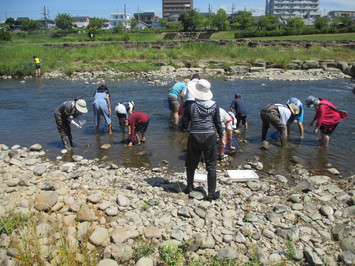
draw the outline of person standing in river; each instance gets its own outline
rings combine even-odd
[[[76,99],[73,101],[66,101],[59,105],[55,110],[54,114],[57,127],[59,133],[61,137],[62,142],[66,149],[67,150],[71,150],[73,145],[71,130],[71,124],[75,125],[76,127],[81,128],[81,126],[73,120],[78,117],[83,113],[87,113],[88,111],[86,101],[81,99]]]
[[[207,172],[208,192],[206,200],[210,201],[218,199],[220,197],[220,193],[216,191],[217,175],[216,171],[217,151],[216,143],[217,139],[215,129],[216,129],[221,143],[223,136],[223,130],[220,119],[219,109],[216,103],[212,99],[213,95],[210,89],[211,85],[207,80],[203,79],[194,82],[188,82],[188,88],[190,94],[196,99],[186,107],[180,129],[185,133],[190,123],[190,133],[188,138],[187,153],[185,163],[187,178],[187,186],[184,192],[188,195],[194,188],[193,184],[195,172],[198,166],[202,154],[204,155],[204,159]]]
[[[239,125],[241,121],[245,129],[248,129],[248,124],[246,120],[247,116],[247,108],[245,103],[242,99],[241,95],[239,94],[235,94],[235,98],[234,99],[230,105],[230,110],[231,112],[235,112],[237,121],[236,130],[239,130]]]
[[[170,116],[170,120],[173,125],[174,128],[177,128],[179,123],[179,114],[178,114],[180,103],[182,104],[184,102],[184,98],[183,91],[186,87],[186,83],[190,82],[188,81],[190,80],[186,79],[182,82],[179,82],[175,83],[173,87],[169,90],[168,96],[168,100],[169,108],[171,112]],[[180,102],[179,104],[179,100],[180,98]]]
[[[35,74],[36,76],[40,76],[41,74],[41,64],[40,60],[37,56],[33,56],[34,63],[35,67]]]
[[[111,136],[113,133],[112,129],[111,112],[110,93],[108,89],[105,85],[102,85],[98,87],[99,88],[95,91],[94,98],[93,107],[94,113],[96,132],[96,134],[99,134],[100,123],[100,119],[102,115],[103,116],[105,121],[108,126],[108,132]]]
[[[267,133],[271,123],[280,133],[281,147],[287,147],[287,123],[292,114],[297,115],[299,112],[299,108],[293,103],[285,105],[279,104],[270,104],[265,107],[261,110],[260,115],[262,122],[262,148],[266,139]]]
[[[125,122],[132,113],[135,105],[134,101],[121,101],[123,102],[118,102],[117,106],[115,108],[115,112],[119,121],[119,124],[123,133],[125,132]]]
[[[321,133],[321,144],[318,148],[327,148],[329,145],[330,137],[338,125],[341,120],[341,115],[338,109],[334,105],[334,104],[329,101],[325,100],[321,98],[317,98],[313,96],[309,96],[305,101],[307,107],[314,107],[316,111],[315,115],[310,124],[312,127],[315,121],[316,123],[314,130],[314,134],[317,135],[319,129]]]
[[[291,103],[295,104],[295,106],[299,108],[299,113],[297,114],[292,114],[290,118],[287,123],[287,130],[288,136],[290,133],[290,128],[291,124],[295,122],[296,123],[298,124],[300,138],[303,139],[304,137],[304,128],[303,124],[304,116],[304,110],[302,102],[298,99],[294,97],[291,97],[287,102],[287,104],[291,104]]]
[[[127,145],[130,146],[134,145],[138,146],[145,142],[146,141],[145,134],[147,130],[149,123],[149,115],[141,111],[136,111],[131,114],[127,120],[126,118],[125,124],[128,128],[128,130],[129,136]]]

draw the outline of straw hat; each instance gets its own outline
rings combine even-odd
[[[76,101],[75,106],[78,111],[82,113],[86,113],[88,112],[87,105],[85,100],[80,99]]]
[[[290,103],[286,105],[288,106],[288,107],[292,113],[292,114],[296,115],[299,114],[299,109],[294,103]]]

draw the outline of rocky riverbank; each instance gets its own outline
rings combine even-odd
[[[91,80],[125,78],[142,79],[148,79],[152,83],[159,85],[164,85],[164,80],[179,79],[190,77],[192,74],[197,73],[206,78],[213,77],[219,77],[228,80],[251,79],[281,80],[292,81],[306,81],[342,79],[350,79],[355,76],[355,62],[339,62],[331,60],[308,60],[306,61],[294,60],[286,66],[271,64],[262,60],[257,60],[251,64],[243,64],[243,62],[227,62],[222,60],[204,61],[176,61],[172,62],[161,62],[163,61],[152,62],[153,65],[159,66],[159,70],[146,72],[132,72],[128,73],[110,70],[109,69],[93,72],[85,72],[77,71],[69,75],[59,71],[47,72],[42,75],[43,78],[50,79],[79,80],[85,80],[88,84]],[[3,75],[1,79],[11,79],[14,77]],[[24,82],[28,79],[33,78],[32,76],[27,76],[20,82]],[[130,62],[124,62],[129,64]]]
[[[65,154],[66,158],[58,157],[56,161],[47,160],[40,144],[36,144],[28,148],[17,145],[11,147],[1,144],[0,149],[0,220],[16,213],[39,215],[40,219],[35,227],[37,244],[43,256],[43,265],[58,265],[62,263],[60,255],[52,250],[65,234],[71,250],[78,253],[74,257],[77,263],[84,263],[84,256],[77,251],[87,235],[87,254],[97,252],[97,265],[155,265],[168,262],[167,255],[176,254],[169,263],[205,265],[212,261],[228,262],[239,265],[249,264],[278,265],[290,263],[298,265],[355,265],[355,228],[354,224],[355,206],[354,176],[344,177],[331,165],[320,175],[315,175],[304,168],[302,160],[297,157],[290,158],[292,165],[287,176],[271,171],[265,172],[260,158],[250,158],[239,169],[252,169],[260,176],[258,181],[232,182],[222,164],[218,173],[218,187],[222,198],[211,202],[202,200],[206,184],[200,182],[200,189],[189,196],[180,192],[185,186],[184,173],[169,173],[168,166],[154,169],[129,169],[96,160],[88,160],[79,155]],[[20,229],[11,233],[2,232],[0,239],[0,265],[14,265],[23,258],[23,251],[14,239],[26,235]],[[143,247],[152,249],[143,256],[137,256]]]

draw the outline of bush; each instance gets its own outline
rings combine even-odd
[[[3,41],[11,41],[11,36],[10,32],[4,31],[5,30],[0,30],[0,40]]]

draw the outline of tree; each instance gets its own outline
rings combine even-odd
[[[168,20],[165,18],[161,18],[159,21],[159,25],[164,28],[168,28],[168,24],[169,24]]]
[[[225,10],[223,9],[219,9],[217,12],[217,14],[212,14],[211,17],[211,25],[221,31],[226,30],[228,29],[230,24],[228,20],[228,16]]]
[[[113,31],[115,33],[121,33],[123,31],[124,27],[124,25],[120,23],[118,23],[118,24],[114,26]]]
[[[93,17],[92,19],[91,17],[88,25],[87,28],[94,28],[98,29],[102,28],[103,23],[105,20],[101,18]]]
[[[352,21],[349,15],[344,15],[346,16],[341,16],[338,21],[339,21],[340,28],[341,27],[350,27],[352,23]]]
[[[290,18],[286,20],[287,22],[287,27],[295,29],[302,29],[305,25],[305,24],[301,17],[292,17],[294,18]]]
[[[315,19],[314,26],[315,28],[319,30],[322,30],[328,27],[328,19],[324,17],[318,17]]]
[[[12,30],[16,27],[15,26],[16,20],[14,18],[10,17],[5,20],[5,23],[11,31]]]
[[[235,20],[235,24],[234,25],[241,30],[245,30],[249,28],[253,25],[254,22],[252,16],[252,12],[250,11],[238,11],[236,14]]]
[[[260,27],[265,30],[268,31],[272,31],[277,29],[279,25],[279,20],[277,15],[266,15],[262,17],[261,18],[260,23]]]
[[[181,21],[173,21],[175,22],[171,22],[168,24],[168,28],[174,31],[178,31],[182,29],[182,25]]]
[[[32,31],[40,29],[41,25],[41,24],[38,20],[26,19],[27,20],[23,20],[21,24],[20,29],[23,31]]]
[[[135,28],[138,24],[138,20],[134,19],[130,19],[129,22],[129,23],[131,27],[131,29]]]
[[[193,9],[190,10],[181,14],[180,15],[178,19],[181,23],[184,31],[196,31],[198,27],[200,27],[202,23],[202,15],[195,10],[191,10]]]
[[[73,27],[73,19],[70,15],[66,13],[61,13],[63,14],[57,14],[56,18],[55,19],[55,23],[58,28],[66,31],[69,30],[71,30]]]

